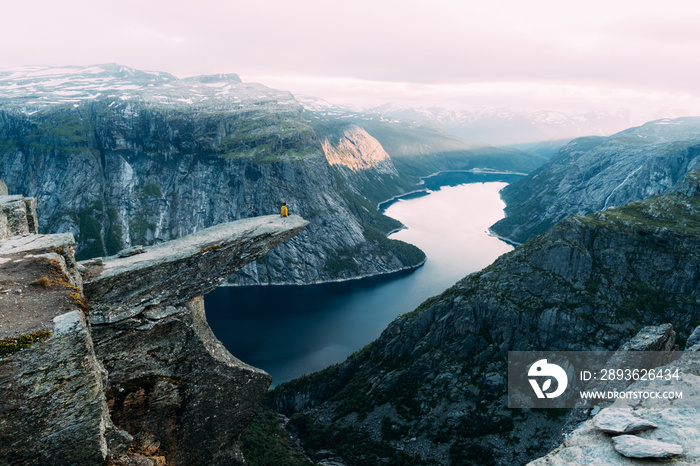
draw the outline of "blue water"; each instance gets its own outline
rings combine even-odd
[[[426,299],[440,293],[468,274],[482,269],[513,247],[487,233],[488,227],[503,217],[504,204],[497,192],[507,184],[503,180],[445,186],[421,196],[394,202],[386,207],[385,214],[398,220],[408,227],[390,236],[419,246],[427,255],[426,264],[415,271],[347,282],[305,286],[221,287],[205,297],[208,321],[215,334],[232,354],[246,363],[263,369],[272,375],[274,385],[342,361],[355,351],[377,338],[390,322],[399,315],[413,310]]]

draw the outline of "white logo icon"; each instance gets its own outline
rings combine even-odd
[[[559,365],[547,363],[547,359],[542,359],[535,362],[530,368],[528,372],[528,377],[547,377],[541,387],[536,379],[529,378],[529,381],[538,398],[555,398],[561,395],[567,387],[568,383],[568,379],[565,371]],[[551,392],[546,392],[551,388],[552,382],[552,378],[556,379],[557,383],[557,387],[555,391]]]

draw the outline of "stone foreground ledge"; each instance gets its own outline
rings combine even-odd
[[[79,264],[83,267],[84,293],[90,304],[91,324],[101,324],[117,322],[137,315],[151,307],[159,305],[178,305],[205,294],[224,283],[228,276],[245,265],[263,256],[273,248],[296,235],[308,225],[307,221],[298,216],[282,217],[270,215],[221,224],[178,239],[134,251],[139,253],[126,257],[112,256],[103,259],[84,261]]]
[[[53,335],[45,342],[36,344],[0,361],[0,455],[0,464],[83,465],[102,465],[107,452],[104,431],[112,429],[104,394],[103,371],[95,357],[88,325],[82,311],[73,311],[53,318]]]

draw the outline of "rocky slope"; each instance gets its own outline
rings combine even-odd
[[[269,375],[236,359],[220,344],[207,325],[202,294],[211,291],[231,273],[302,231],[308,222],[295,215],[284,219],[276,215],[223,224],[159,245],[122,251],[118,256],[76,263],[73,255],[75,244],[71,234],[42,235],[26,231],[27,219],[37,214],[28,209],[24,224],[16,223],[8,238],[0,240],[0,432],[0,464],[103,465],[189,465],[193,464],[232,465],[244,464],[240,437],[259,408],[271,380]],[[13,196],[0,196],[0,203]]]
[[[553,410],[512,411],[506,407],[507,350],[598,350],[617,349],[645,325],[672,323],[682,342],[700,322],[700,172],[695,172],[669,193],[591,215],[572,217],[504,256],[484,270],[468,276],[453,287],[390,324],[379,339],[336,366],[275,388],[270,398],[271,406],[292,417],[290,427],[317,457],[339,455],[349,464],[384,461],[394,464],[519,464],[545,454],[567,421],[564,412]]]
[[[277,212],[282,202],[311,222],[301,235],[237,274],[231,281],[238,284],[273,283],[312,283],[392,272],[421,264],[425,257],[416,247],[384,238],[400,224],[378,213],[375,206],[381,201],[411,189],[420,176],[446,168],[498,168],[506,162],[522,171],[536,167],[539,159],[514,150],[501,153],[492,148],[474,158],[464,141],[450,142],[451,149],[460,148],[450,159],[440,155],[429,165],[394,164],[395,154],[384,148],[370,133],[354,122],[321,120],[310,114],[288,93],[242,82],[233,74],[178,79],[166,73],[138,71],[112,64],[81,68],[33,68],[0,74],[0,175],[14,191],[36,196],[41,204],[40,220],[44,232],[70,232],[76,236],[78,256],[82,259],[115,253],[122,248],[171,240],[218,223]],[[426,147],[419,155],[435,153],[437,148]],[[433,139],[447,138],[434,132]]]
[[[660,369],[672,372],[679,371],[681,379],[670,384],[660,380],[638,381],[627,387],[631,391],[664,391],[670,388],[683,393],[683,401],[657,400],[653,402],[620,400],[579,425],[566,436],[566,440],[550,453],[528,464],[530,466],[549,466],[571,464],[584,464],[627,465],[635,465],[643,461],[653,464],[663,461],[681,465],[691,465],[700,463],[700,442],[698,436],[700,420],[700,384],[697,376],[700,372],[700,363],[698,339],[700,332],[700,327],[694,331],[694,341],[689,340],[684,353],[674,362]]]
[[[589,213],[643,199],[669,190],[689,172],[700,168],[700,117],[688,117],[671,120],[662,120],[651,122],[639,127],[629,129],[607,138],[593,137],[576,139],[562,149],[545,164],[526,177],[504,188],[501,193],[506,205],[506,217],[492,226],[492,230],[499,235],[520,243],[544,231],[566,216]]]

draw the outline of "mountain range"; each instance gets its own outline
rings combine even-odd
[[[440,127],[457,136],[473,141],[500,146],[518,145],[557,140],[569,140],[577,137],[593,135],[606,136],[628,128],[631,122],[630,112],[625,109],[583,112],[569,112],[540,110],[534,111],[503,108],[489,108],[477,107],[452,110],[442,107],[416,107],[393,104],[385,104],[377,106],[343,106],[310,96],[302,95],[296,97],[307,109],[339,118],[392,121],[402,120],[433,124]]]
[[[84,455],[97,465],[108,456],[130,461],[230,464],[277,455],[265,464],[309,464],[310,460],[338,465],[521,464],[543,457],[539,464],[558,464],[586,439],[589,411],[513,410],[507,406],[507,355],[514,350],[616,350],[641,341],[640,350],[651,346],[697,348],[700,332],[700,119],[661,119],[608,136],[595,135],[574,139],[551,156],[471,142],[447,131],[439,121],[412,121],[392,115],[328,108],[261,85],[242,83],[235,74],[180,79],[166,73],[144,72],[113,64],[86,67],[32,67],[0,74],[0,175],[11,192],[37,196],[39,205],[21,196],[3,196],[2,232],[20,216],[23,224],[3,242],[3,273],[24,272],[27,285],[5,298],[58,296],[73,311],[43,323],[56,334],[0,360],[0,373],[11,391],[2,405],[12,416],[6,437],[25,442],[40,420],[41,442],[50,442],[55,455]],[[355,278],[419,266],[426,257],[418,248],[385,237],[401,225],[378,212],[379,202],[421,188],[420,177],[450,169],[531,173],[503,190],[507,217],[491,229],[522,245],[391,323],[379,338],[339,364],[281,385],[268,393],[263,411],[248,427],[269,383],[269,375],[230,356],[207,329],[202,295],[230,272],[271,249],[274,230],[285,243],[229,279],[236,284],[312,283]],[[688,427],[698,410],[683,416],[661,412],[659,425]],[[40,249],[30,245],[19,263],[15,245],[34,241],[37,225],[47,233]],[[595,448],[605,449],[605,457],[627,462],[594,432],[597,442],[586,458],[597,458]],[[33,403],[74,414],[47,418]],[[277,216],[282,201],[297,215],[286,221]],[[693,462],[692,436],[678,437]],[[562,126],[568,120],[542,116],[541,123]],[[690,365],[685,382],[695,383],[698,368]],[[562,443],[562,433],[571,430],[577,443]],[[64,449],[56,433],[72,439]],[[33,458],[33,450],[21,447],[23,458]],[[0,453],[10,457],[17,452],[3,446]],[[79,381],[80,399],[71,395]],[[238,223],[207,228],[233,219]],[[90,426],[89,438],[79,426]]]
[[[653,195],[668,191],[684,178],[685,174],[700,169],[700,117],[686,117],[672,120],[662,119],[629,129],[608,137],[589,137],[576,139],[561,149],[545,164],[525,177],[504,188],[500,194],[506,203],[506,217],[491,227],[492,231],[515,242],[522,242],[548,229],[566,216],[589,213],[645,199]]]
[[[40,224],[46,232],[72,232],[77,238],[78,259],[114,254],[123,248],[166,241],[226,221],[277,212],[283,202],[312,223],[303,233],[232,277],[232,284],[313,283],[388,273],[421,265],[424,254],[412,245],[387,239],[386,234],[402,225],[376,211],[378,202],[419,188],[419,177],[447,169],[484,169],[528,172],[544,161],[544,157],[517,150],[474,144],[434,127],[412,123],[350,121],[307,112],[290,93],[241,82],[237,75],[216,75],[179,79],[166,73],[140,71],[117,65],[98,65],[87,67],[34,67],[0,74],[0,176],[13,191],[37,197],[42,206]]]

